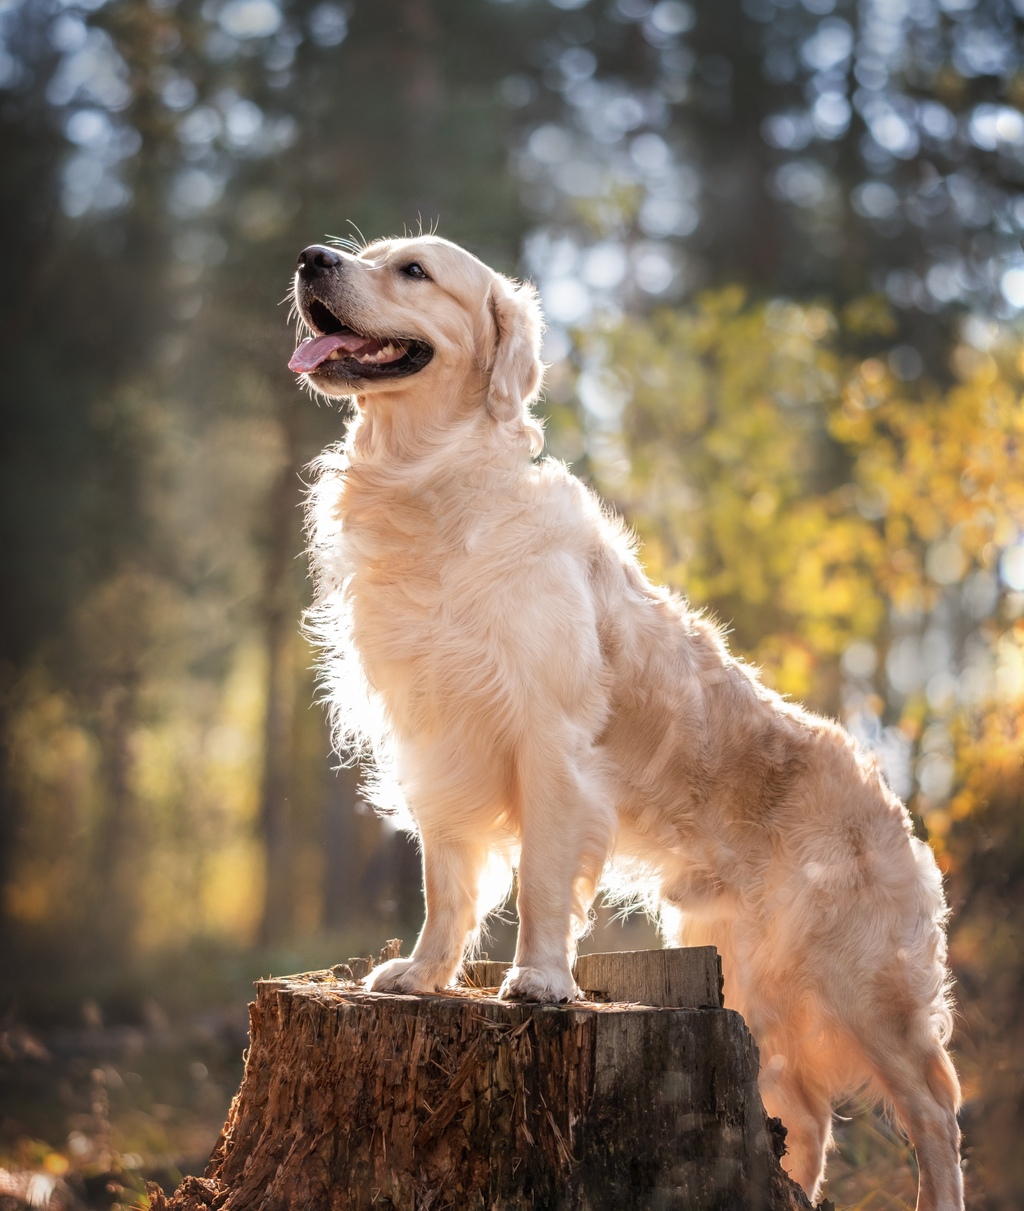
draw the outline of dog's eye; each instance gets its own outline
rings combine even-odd
[[[401,272],[405,275],[412,278],[429,280],[429,276],[420,263],[413,262],[401,267]]]

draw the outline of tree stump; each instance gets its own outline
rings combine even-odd
[[[766,1121],[757,1088],[757,1050],[740,1016],[721,1007],[719,961],[713,948],[581,958],[576,976],[591,1000],[561,1007],[498,1001],[494,994],[506,964],[467,963],[466,985],[434,996],[368,993],[351,977],[356,960],[332,970],[262,981],[257,986],[245,1073],[204,1178],[187,1178],[169,1200],[151,1185],[152,1206],[160,1211],[344,1211],[375,1207],[401,1211],[567,1209],[573,1211],[733,1211],[797,1211],[811,1206],[778,1166],[784,1132],[776,1120]],[[626,1003],[628,990],[641,990],[649,1004]],[[693,1004],[663,1008],[664,997]]]

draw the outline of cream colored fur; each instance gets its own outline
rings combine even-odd
[[[532,287],[514,285],[445,240],[380,241],[345,259],[345,289],[334,313],[361,333],[418,336],[436,349],[433,361],[415,376],[366,384],[346,442],[319,459],[308,515],[318,598],[310,622],[325,653],[324,669],[340,743],[373,755],[379,772],[378,804],[402,813],[422,843],[428,916],[412,955],[378,967],[368,981],[379,991],[430,991],[450,984],[486,913],[502,901],[517,867],[519,928],[516,956],[500,996],[555,1001],[577,996],[571,972],[576,942],[600,885],[630,890],[656,907],[669,943],[714,943],[723,956],[726,1003],[742,1012],[760,1047],[762,1099],[788,1128],[787,1168],[813,1200],[822,1180],[834,1100],[863,1087],[893,1105],[916,1147],[920,1168],[919,1211],[961,1209],[957,1078],[944,1047],[951,1030],[943,927],[946,911],[937,864],[875,766],[840,727],[782,699],[728,652],[721,631],[678,596],[648,583],[624,526],[559,461],[535,461],[541,434],[528,409],[540,386],[540,312]],[[396,270],[413,259],[431,279],[411,282]]]

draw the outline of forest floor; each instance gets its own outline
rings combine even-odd
[[[132,1205],[146,1177],[172,1189],[186,1173],[202,1173],[241,1077],[248,1026],[246,1005],[196,1014],[185,1022],[171,1024],[153,1002],[148,1021],[135,1025],[61,1027],[35,1030],[20,1024],[0,1033],[0,1168],[40,1172],[69,1181],[87,1206]]]

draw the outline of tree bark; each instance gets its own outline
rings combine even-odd
[[[490,990],[461,987],[436,996],[367,993],[340,968],[261,982],[251,1012],[251,1044],[243,1081],[204,1177],[187,1179],[169,1201],[151,1186],[156,1211],[348,1211],[371,1207],[410,1211],[523,1211],[542,1208],[598,1211],[684,1208],[688,1211],[809,1211],[810,1205],[779,1167],[784,1130],[766,1117],[757,1091],[757,1050],[740,1016],[719,1006],[672,1008],[593,1001],[555,1007],[498,1001]],[[707,953],[698,953],[692,963],[697,999],[708,1001]],[[475,973],[479,979],[501,976],[500,964],[479,964]],[[650,952],[660,970],[667,970],[660,952]]]

